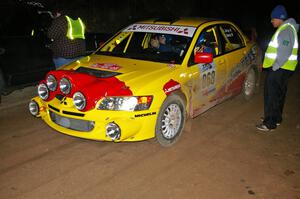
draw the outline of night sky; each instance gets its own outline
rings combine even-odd
[[[276,5],[281,4],[285,6],[290,17],[294,17],[299,24],[300,20],[300,14],[299,7],[295,6],[295,1],[280,1],[272,0],[251,1],[247,0],[235,1],[226,0],[220,1],[204,0],[187,0],[176,2],[173,0],[127,0],[121,1],[109,0],[105,1],[101,0],[74,0],[70,1],[66,0],[34,0],[37,2],[41,2],[45,7],[45,9],[50,10],[56,6],[64,8],[73,14],[81,17],[85,22],[89,32],[111,33],[119,30],[125,26],[136,21],[148,18],[167,17],[189,17],[189,16],[227,19],[232,21],[238,25],[244,30],[248,30],[254,26],[257,30],[259,37],[274,30],[270,22],[270,14],[272,10]],[[1,0],[0,6],[14,2],[17,2],[21,0]],[[1,18],[5,18],[6,13],[1,12],[0,15]]]
[[[274,0],[248,1],[250,0],[233,1],[231,0],[204,0],[187,0],[176,2],[173,0],[125,0],[121,1],[111,0],[68,0],[26,0],[31,1],[40,2],[44,5],[46,9],[50,10],[55,6],[61,7],[70,11],[76,15],[79,15],[86,20],[91,29],[99,32],[104,31],[97,28],[102,28],[109,24],[114,27],[123,27],[125,23],[130,23],[140,19],[158,17],[179,17],[188,16],[207,17],[228,19],[245,26],[248,24],[252,26],[254,25],[268,23],[270,19],[270,13],[276,5],[281,4],[285,6],[290,16],[295,18],[299,21],[300,14],[299,7],[295,5],[295,1],[289,0],[280,1]],[[12,2],[18,2],[23,0],[1,0],[0,6]]]
[[[173,0],[145,0],[105,1],[91,0],[87,1],[81,0],[73,0],[71,6],[69,1],[60,0],[58,1],[52,0],[47,3],[54,5],[58,2],[60,5],[64,5],[72,10],[77,14],[82,16],[82,18],[86,19],[88,28],[90,31],[101,32],[114,32],[129,24],[142,19],[157,17],[179,17],[186,16],[205,17],[218,18],[230,20],[239,25],[242,29],[246,31],[253,27],[256,28],[258,35],[258,40],[268,40],[273,33],[274,29],[270,22],[270,14],[272,10],[276,5],[281,4],[285,6],[290,17],[294,17],[300,23],[300,12],[299,7],[295,5],[295,1],[287,0],[283,1],[269,0],[254,1],[246,0],[237,1],[225,0],[219,1],[213,0],[187,0],[176,2]]]

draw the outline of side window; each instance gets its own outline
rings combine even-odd
[[[124,49],[126,45],[131,34],[131,32],[120,32],[119,35],[118,35],[107,43],[106,45],[101,48],[101,51],[104,52],[117,52],[121,53]]]
[[[221,52],[219,48],[219,41],[217,35],[217,27],[215,26],[211,26],[207,28],[206,28],[202,31],[197,39],[196,45],[194,47],[193,53],[190,57],[190,61],[189,62],[190,64],[194,64],[194,56],[196,53],[197,52],[203,52],[212,53],[214,58],[215,57],[218,56]]]
[[[240,34],[232,25],[227,24],[223,24],[221,25],[220,26],[220,34],[221,32],[220,38],[222,42],[222,51],[226,53],[227,52],[233,51],[233,50],[244,47],[245,45],[241,35]]]
[[[145,40],[146,40],[148,35],[144,33],[136,32],[121,32],[120,34],[106,44],[101,50],[102,52],[109,51],[107,52],[122,53],[120,54],[127,53],[136,53],[141,52],[144,47]]]
[[[196,52],[204,52],[213,53],[214,57],[215,56],[219,54],[217,37],[216,36],[216,28],[214,27],[210,27],[205,29],[200,33],[199,39],[198,37],[194,50],[194,54]]]
[[[121,53],[123,52],[125,48],[129,38],[130,38],[130,35],[128,36],[122,40],[120,40],[116,41],[116,44],[112,51],[113,52],[117,53]]]

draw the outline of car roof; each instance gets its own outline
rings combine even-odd
[[[209,22],[217,21],[221,21],[226,22],[223,20],[211,18],[193,17],[191,18],[164,18],[150,19],[137,22],[137,23],[150,24],[160,24],[171,25],[186,26],[197,27],[204,23]]]

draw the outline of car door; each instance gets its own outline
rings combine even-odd
[[[242,71],[242,60],[246,53],[244,50],[245,48],[245,42],[242,36],[238,30],[231,24],[220,24],[219,27],[220,42],[222,47],[221,51],[223,52],[223,56],[227,64],[227,78],[226,87],[225,92],[226,90],[226,95],[230,96],[230,95],[239,91],[241,87],[241,85],[242,79],[239,79],[239,75]]]
[[[200,33],[196,43],[194,47],[194,51],[190,57],[190,67],[196,71],[195,73],[192,87],[191,100],[192,117],[194,117],[205,111],[218,103],[218,99],[220,94],[225,87],[224,86],[226,80],[227,72],[227,68],[226,61],[222,55],[221,49],[219,45],[219,39],[217,34],[218,28],[215,24],[206,28]],[[208,52],[213,54],[213,63],[194,63],[194,56],[195,52],[199,50],[203,52]],[[201,45],[204,41],[206,47],[202,47]]]

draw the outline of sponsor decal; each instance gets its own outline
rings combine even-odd
[[[132,24],[123,30],[123,32],[148,32],[161,33],[168,34],[179,35],[183,36],[192,37],[196,29],[195,27],[181,26],[162,25],[156,24]]]
[[[231,74],[231,78],[233,79],[237,77],[242,71],[246,69],[246,66],[250,65],[251,63],[255,61],[256,55],[256,46],[253,46],[250,50],[242,59],[234,68],[234,69]]]
[[[39,2],[31,1],[25,3],[28,5],[35,6],[40,8],[44,8],[43,4]]]
[[[106,69],[116,71],[120,69],[122,67],[112,63],[96,63],[92,65],[91,66],[91,67],[96,68]]]
[[[210,70],[215,70],[215,64],[213,61],[212,63],[202,64],[198,64],[198,67],[201,73],[203,73]]]
[[[198,67],[200,71],[201,81],[201,87],[202,95],[207,95],[214,91],[215,91],[216,77],[216,67],[214,62],[206,64],[198,64]]]
[[[172,93],[172,92],[181,88],[181,85],[177,82],[171,79],[171,80],[164,85],[163,89],[166,95],[168,95]]]
[[[147,113],[141,114],[136,114],[135,117],[143,117],[147,116],[156,115],[156,112],[151,112]]]
[[[284,46],[288,46],[289,45],[289,41],[285,40],[282,42]]]
[[[227,38],[230,38],[234,36],[233,32],[231,28],[227,28],[229,29],[224,29],[225,34]]]
[[[66,103],[67,98],[64,96],[61,101],[60,104],[62,104],[67,105],[67,101]]]

